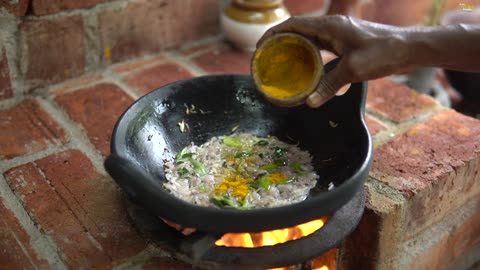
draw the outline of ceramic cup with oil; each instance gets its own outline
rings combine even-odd
[[[305,102],[306,98],[315,91],[324,72],[322,59],[318,47],[310,40],[300,35],[292,33],[282,33],[273,35],[264,41],[254,54],[251,65],[251,72],[257,88],[270,102],[279,106],[290,107],[297,106]]]

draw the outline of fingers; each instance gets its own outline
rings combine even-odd
[[[259,48],[264,41],[276,33],[275,30],[276,29],[275,26],[271,28],[266,31],[263,35],[258,41],[256,45],[256,48]],[[279,26],[278,24],[277,26]]]
[[[269,29],[260,39],[257,43],[257,48],[268,38],[277,33],[290,32],[300,34],[307,37],[314,38],[318,32],[315,28],[316,28],[316,23],[314,22],[318,19],[306,17],[292,17],[287,20]]]
[[[264,34],[259,40],[256,45],[257,48],[259,48],[262,43],[267,39],[276,33],[283,32],[284,32],[285,26],[285,24],[289,24],[290,19],[287,20],[271,28],[264,33]]]
[[[320,81],[316,91],[309,96],[306,101],[307,105],[313,108],[319,107],[335,96],[336,96],[337,92],[346,92],[351,84],[344,77],[339,63],[333,70],[323,75]]]
[[[347,34],[345,28],[349,23],[349,18],[345,16],[334,15],[332,16],[308,17],[292,17],[285,21],[269,29],[260,39],[257,43],[257,49],[261,46],[264,41],[273,35],[279,33],[289,32],[298,34],[308,38],[318,45],[320,49],[324,49],[329,50],[337,54],[341,53],[341,42],[338,44],[334,44],[334,40],[344,40]]]

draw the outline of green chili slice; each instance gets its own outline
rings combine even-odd
[[[243,146],[242,142],[238,139],[233,137],[224,137],[223,140],[223,142],[225,145],[237,148],[242,148]]]
[[[193,166],[195,173],[196,173],[201,176],[206,175],[208,173],[208,169],[206,168],[204,164],[192,158],[189,158],[189,160]]]

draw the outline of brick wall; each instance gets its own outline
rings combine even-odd
[[[119,0],[115,1],[99,0],[76,1],[70,0],[21,0],[17,1],[0,1],[0,99],[12,97],[12,92],[22,94],[28,91],[45,87],[52,83],[63,81],[119,61],[174,48],[195,40],[219,34],[218,16],[221,0],[204,0],[200,1],[190,0],[179,1],[167,0],[150,1],[146,0]]]
[[[367,194],[367,209],[359,227],[343,246],[341,260],[342,269],[465,269],[480,259],[480,187],[480,121],[441,107],[428,97],[416,94],[404,86],[385,79],[370,81],[367,103],[368,114],[374,118],[377,132],[372,130],[375,146],[373,167],[365,187]]]
[[[91,0],[83,1],[61,0],[18,0],[16,1],[0,1],[0,99],[5,99],[17,94],[40,90],[52,83],[60,82],[123,60],[161,51],[173,49],[192,41],[220,34],[218,22],[218,13],[226,0],[181,1],[165,0],[152,1],[144,0]],[[319,0],[285,0],[286,5],[293,15],[335,13],[341,13],[379,22],[400,25],[409,25],[423,23],[431,8],[431,0],[411,1],[393,1],[355,0],[341,1]],[[461,1],[448,0],[448,9],[458,8],[460,3],[480,5],[480,0]]]
[[[219,35],[219,12],[226,0],[184,0],[180,1],[168,0],[88,0],[84,1],[64,0],[26,0],[8,1],[0,1],[0,100],[34,91],[41,91],[50,84],[57,83],[112,64],[135,57],[151,54],[173,49],[206,37]],[[284,2],[295,16],[306,13],[325,14],[330,0],[308,0],[301,2],[289,0]]]
[[[103,160],[109,153],[110,134],[119,115],[136,99],[161,85],[181,79],[208,74],[231,73],[249,73],[250,55],[236,51],[216,35],[219,30],[211,17],[203,23],[212,28],[205,32],[174,35],[152,27],[144,31],[137,26],[148,22],[143,18],[121,21],[128,13],[165,15],[149,7],[174,13],[182,8],[180,1],[18,1],[13,4],[9,1],[0,1],[3,8],[0,19],[0,157],[0,260],[5,269],[111,268],[126,269],[192,269],[191,265],[174,260],[171,254],[151,244],[147,238],[136,231],[126,212],[126,197],[103,169]],[[442,107],[434,101],[386,78],[370,81],[367,103],[367,125],[374,138],[374,164],[365,187],[367,195],[367,208],[359,226],[340,248],[337,265],[341,269],[467,269],[479,261],[480,255],[480,121]],[[289,8],[295,14],[322,12],[329,1],[287,1]],[[137,38],[153,33],[170,42],[168,46],[151,39],[145,44],[136,43]],[[218,1],[201,1],[215,10],[221,6]],[[196,5],[193,13],[212,12]],[[73,40],[83,40],[83,44],[65,45]],[[42,66],[42,61],[52,63],[53,67]],[[70,60],[76,57],[84,59],[70,64]],[[163,19],[157,18],[156,25],[163,25]],[[201,40],[182,44],[200,37],[208,37]],[[128,33],[124,36],[116,33],[112,29]],[[324,54],[324,60],[332,55]]]

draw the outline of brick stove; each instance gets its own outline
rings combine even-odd
[[[214,234],[198,232],[183,234],[150,214],[144,209],[133,204],[129,205],[129,214],[139,231],[153,241],[157,246],[170,251],[175,258],[189,263],[201,269],[274,269],[316,269],[336,269],[336,257],[337,251],[336,247],[357,225],[362,215],[365,199],[362,190],[348,203],[331,216],[310,222],[303,225],[286,229],[288,233],[283,229],[257,233],[238,233]]]
[[[0,263],[7,269],[113,269],[192,269],[192,265],[175,259],[169,251],[152,244],[152,239],[137,231],[127,212],[127,199],[103,169],[103,160],[109,153],[110,134],[116,120],[126,107],[142,95],[161,85],[188,77],[218,73],[249,73],[249,56],[235,51],[219,37],[215,11],[222,4],[218,1],[166,1],[127,0],[70,2],[66,1],[19,0],[0,2]],[[479,267],[480,249],[480,121],[440,106],[434,101],[386,78],[370,81],[367,103],[367,123],[375,142],[374,164],[364,189],[366,194],[366,208],[358,227],[338,248],[328,253],[338,269],[474,269]],[[145,14],[160,18],[166,11],[176,14],[190,8],[190,16],[176,16],[174,20],[144,20]],[[294,0],[285,2],[301,13],[310,11],[323,1],[308,1],[309,7]],[[381,9],[355,8],[381,20]],[[202,23],[192,25],[191,16],[206,18]],[[175,30],[167,33],[161,32],[173,22],[177,23]],[[143,42],[152,33],[160,38]],[[410,1],[404,1],[403,9],[414,4]],[[348,1],[360,5],[371,1]],[[147,23],[152,31],[141,31]],[[114,35],[109,29],[119,30]],[[399,19],[389,15],[390,20]]]

